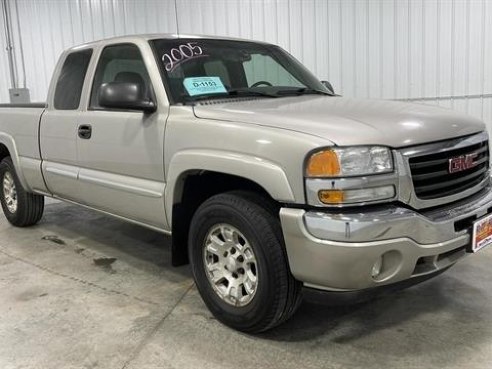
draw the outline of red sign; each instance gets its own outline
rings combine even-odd
[[[471,153],[473,154],[469,154],[456,157],[449,159],[449,170],[448,168],[449,173],[454,173],[463,171],[475,167],[478,163],[474,161],[478,154],[476,153]]]

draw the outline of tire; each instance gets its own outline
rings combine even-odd
[[[0,163],[0,199],[4,214],[8,221],[13,225],[19,227],[24,227],[36,224],[42,217],[44,209],[44,196],[37,195],[26,192],[20,183],[13,164],[10,157],[5,157]]]
[[[290,272],[279,219],[275,214],[275,207],[267,205],[268,200],[253,193],[235,191],[213,196],[204,202],[196,211],[191,222],[188,243],[191,266],[198,291],[208,308],[217,319],[226,325],[237,330],[249,333],[259,333],[272,328],[290,318],[295,312],[301,301],[301,283],[295,280]]]

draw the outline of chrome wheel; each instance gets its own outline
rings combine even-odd
[[[258,283],[257,262],[252,248],[248,241],[238,229],[228,224],[217,224],[210,229],[205,239],[205,243],[203,249],[203,260],[208,280],[216,293],[222,300],[233,306],[244,306],[251,302],[256,292]]]
[[[9,211],[14,214],[17,210],[17,193],[15,183],[12,174],[9,172],[5,172],[3,180],[3,191],[5,202]]]

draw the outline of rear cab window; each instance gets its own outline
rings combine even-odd
[[[54,96],[54,108],[57,110],[75,110],[79,108],[83,85],[93,51],[91,48],[84,50],[73,52],[66,57],[56,84]]]

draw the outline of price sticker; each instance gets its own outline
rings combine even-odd
[[[228,93],[224,86],[220,78],[221,77],[210,76],[205,77],[192,77],[183,79],[183,84],[186,90],[190,96],[209,94]]]

